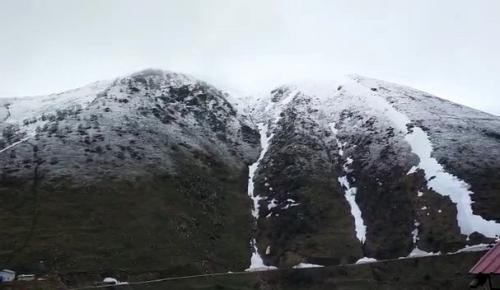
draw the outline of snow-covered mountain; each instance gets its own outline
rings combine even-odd
[[[474,110],[407,87],[357,76],[320,84],[310,83],[280,86],[263,96],[240,100],[190,76],[155,70],[147,70],[128,76],[51,96],[0,100],[0,196],[0,225],[11,234],[0,241],[0,260],[7,265],[61,270],[106,268],[157,269],[185,272],[296,267],[308,267],[457,251],[467,246],[487,242],[500,233],[500,117]]]
[[[246,194],[248,165],[259,155],[259,136],[250,123],[240,116],[226,100],[225,93],[203,82],[185,75],[154,70],[147,70],[135,74],[60,94],[44,97],[2,100],[2,145],[0,153],[0,225],[5,233],[0,241],[0,261],[1,265],[39,267],[40,260],[46,268],[61,270],[130,268],[135,269],[177,269],[195,272],[245,268],[250,258],[249,242],[251,229],[250,202]]]
[[[403,257],[429,253],[446,253],[456,251],[468,245],[484,242],[500,233],[498,172],[500,168],[500,118],[446,101],[417,90],[381,81],[351,75],[344,80],[329,83],[282,86],[260,101],[252,113],[261,130],[261,135],[266,135],[266,150],[255,176],[256,195],[259,200],[258,247],[267,265],[288,266],[301,262],[317,264],[355,262],[361,257],[381,259]]]

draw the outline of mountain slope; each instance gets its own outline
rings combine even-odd
[[[469,244],[485,242],[500,232],[500,225],[493,220],[498,218],[498,186],[495,177],[499,171],[498,152],[500,144],[495,136],[500,132],[500,118],[457,105],[412,89],[384,82],[354,76],[340,82],[327,84],[283,86],[275,90],[258,104],[252,114],[254,118],[268,129],[269,146],[255,178],[260,204],[258,247],[268,265],[284,266],[301,262],[325,264],[355,261],[364,256],[381,259],[441,252],[453,252]],[[472,189],[486,189],[475,193],[469,190],[468,180],[473,184]],[[464,125],[471,137],[462,136]]]
[[[489,114],[434,97],[424,92],[405,87],[365,78],[359,78],[358,82],[364,86],[377,89],[379,94],[389,102],[398,110],[404,113],[417,125],[425,130],[428,134],[433,146],[433,156],[451,173],[461,178],[471,185],[472,196],[474,212],[479,214],[488,219],[500,221],[500,194],[498,194],[500,175],[500,149],[499,145],[500,139],[500,117]]]
[[[55,95],[0,100],[0,226],[9,234],[0,240],[0,261],[7,267],[32,271],[81,271],[115,269],[146,272],[159,269],[173,274],[320,266],[454,252],[468,245],[490,242],[500,231],[500,138],[500,118],[449,102],[420,91],[387,82],[356,76],[335,82],[281,86],[255,100],[239,100],[203,82],[185,75],[155,70],[146,70],[138,73]]]
[[[183,75],[152,70],[148,70],[101,85],[37,99],[6,100],[3,106],[9,113],[2,124],[4,148],[0,154],[0,193],[3,201],[0,206],[0,224],[10,234],[1,239],[0,259],[4,265],[13,267],[21,265],[34,269],[73,270],[117,268],[186,268],[193,272],[223,270],[246,267],[249,259],[250,217],[248,200],[246,194],[247,165],[258,155],[258,134],[242,120],[226,100],[224,93],[204,83]],[[31,111],[21,110],[20,107],[29,107]]]

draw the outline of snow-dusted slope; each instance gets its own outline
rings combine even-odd
[[[471,186],[473,204],[473,210],[489,220],[495,220],[500,221],[500,196],[498,192],[500,185],[500,149],[498,145],[500,141],[500,118],[480,111],[463,106],[438,98],[427,93],[403,86],[367,78],[355,77],[356,81],[364,87],[377,90],[377,94],[388,102],[397,110],[407,116],[414,125],[422,128],[429,137],[432,147],[432,156],[439,164],[443,165],[446,171],[458,177]]]
[[[498,159],[500,118],[451,103],[410,88],[356,76],[329,83],[311,83],[283,86],[273,91],[269,97],[261,97],[254,106],[252,118],[269,125],[269,145],[254,178],[259,195],[260,215],[258,244],[263,248],[269,247],[275,250],[263,257],[274,264],[286,265],[295,262],[331,263],[328,257],[352,260],[351,251],[332,253],[320,248],[330,232],[340,229],[328,224],[327,209],[320,210],[323,216],[317,217],[318,203],[336,202],[335,212],[347,211],[351,222],[333,236],[347,239],[341,242],[330,239],[331,246],[340,248],[347,243],[354,247],[353,234],[361,241],[362,257],[391,258],[409,255],[417,249],[422,253],[456,251],[468,243],[474,244],[482,241],[481,236],[493,238],[500,233],[500,224],[491,219],[498,218],[498,185],[494,178],[500,170]],[[474,181],[474,175],[485,176],[492,175],[493,180],[479,179],[480,185],[470,187],[466,180]],[[300,230],[289,227],[298,220],[316,222],[316,228],[300,223]],[[283,203],[290,196],[299,206],[291,212]],[[466,123],[466,131],[475,136],[476,141],[467,136],[459,137]],[[489,188],[490,193],[475,193],[474,188]],[[316,186],[333,180],[339,182],[337,186],[323,184],[321,189]],[[316,184],[305,183],[300,180],[315,180]],[[476,195],[488,197],[484,203]],[[289,99],[285,104],[279,103],[280,99]],[[339,193],[345,197],[343,203],[339,198]],[[472,174],[466,176],[458,175],[465,172]],[[283,252],[275,248],[287,248]],[[321,193],[326,188],[330,193]]]
[[[410,146],[412,153],[418,156],[419,162],[416,168],[423,170],[428,183],[428,187],[440,194],[451,198],[452,202],[457,205],[458,214],[457,218],[462,234],[469,235],[475,231],[489,237],[493,238],[500,233],[500,223],[495,223],[495,221],[488,221],[478,215],[473,214],[472,207],[470,185],[457,177],[447,172],[437,160],[431,156],[433,152],[433,146],[426,132],[419,127],[406,115],[399,111],[388,102],[387,99],[395,99],[399,100],[398,96],[393,92],[386,92],[383,88],[373,90],[369,87],[364,86],[360,86],[358,81],[356,79],[345,84],[344,88],[349,93],[351,98],[357,97],[359,102],[372,109],[378,118],[386,118],[391,122],[393,127],[405,134],[405,140]],[[446,114],[452,115],[458,118],[462,112],[464,118],[470,118],[470,114],[466,114],[468,111],[459,106],[459,113],[454,110]],[[473,117],[481,117],[480,113],[470,110]],[[435,102],[440,100],[434,98]],[[427,117],[432,113],[428,112]],[[411,108],[411,103],[407,105]],[[412,173],[416,169],[411,169]],[[413,107],[412,111],[416,111]],[[410,111],[409,108],[405,111]],[[443,110],[442,113],[447,112]]]
[[[407,87],[357,76],[330,82],[284,85],[254,99],[232,96],[190,76],[157,70],[147,70],[106,82],[98,82],[82,88],[54,95],[0,100],[0,218],[1,228],[13,234],[0,240],[0,262],[7,266],[38,264],[41,258],[52,269],[135,268],[139,267],[180,269],[201,272],[220,270],[264,270],[287,267],[299,268],[460,251],[466,246],[489,242],[500,230],[500,118],[452,103]]]
[[[0,262],[7,267],[37,265],[41,259],[51,269],[77,270],[107,268],[155,269],[182,267],[198,272],[244,269],[250,259],[251,250],[248,244],[251,227],[250,205],[246,192],[248,165],[257,159],[259,150],[259,135],[253,125],[240,116],[226,99],[226,94],[210,85],[185,75],[155,70],[147,70],[107,82],[91,85],[81,89],[44,97],[2,100],[3,120],[0,125],[2,131],[0,153],[0,224],[5,234],[0,241]]]
[[[224,93],[195,79],[185,75],[159,71],[149,70],[108,82],[100,82],[83,88],[44,97],[33,97],[1,100],[3,104],[2,108],[7,111],[7,116],[1,126],[4,131],[1,147],[3,151],[16,142],[32,138],[36,135],[47,135],[58,137],[46,141],[49,150],[55,151],[69,141],[74,142],[85,137],[84,146],[91,146],[96,141],[100,147],[111,144],[103,140],[114,140],[114,146],[130,147],[130,139],[139,134],[143,140],[138,140],[141,147],[130,154],[143,157],[141,162],[150,163],[171,170],[174,166],[170,147],[160,148],[162,141],[157,135],[165,134],[171,139],[194,151],[206,152],[208,150],[229,162],[233,162],[231,155],[238,154],[248,162],[256,151],[238,138],[254,138],[250,124],[238,116],[236,112],[226,100]],[[64,171],[74,166],[66,161],[75,161],[75,154],[64,149],[59,152],[59,158],[63,165],[53,164],[52,172],[57,167]],[[126,158],[120,158],[125,165],[133,167],[138,163],[134,157],[129,163]],[[157,148],[167,154],[158,155]],[[219,146],[210,146],[216,142]]]
[[[57,115],[58,118],[69,111],[79,111],[86,107],[102,92],[110,85],[110,82],[103,81],[97,82],[81,88],[57,94],[45,96],[10,98],[0,98],[0,128],[3,132],[3,137],[0,141],[0,153],[35,136],[37,127],[41,127],[47,123],[51,117],[53,118]]]
[[[265,263],[282,267],[291,267],[302,263],[320,265],[324,263],[354,262],[361,255],[359,243],[356,238],[349,208],[342,189],[337,180],[337,167],[340,163],[336,159],[338,149],[329,128],[325,128],[326,120],[319,122],[310,97],[301,92],[299,87],[284,86],[272,91],[270,95],[262,97],[252,113],[252,119],[267,126],[269,139],[267,148],[253,179],[255,192],[260,196],[260,207],[257,228],[257,244]],[[331,177],[326,180],[325,175]]]
[[[54,113],[58,110],[69,107],[87,107],[97,96],[100,93],[110,86],[111,82],[109,81],[104,81],[91,84],[81,88],[68,91],[61,93],[44,96],[9,98],[0,98],[0,106],[4,112],[0,116],[4,116],[3,121],[12,124],[22,124],[25,120],[28,122],[35,117],[38,117],[47,114]]]

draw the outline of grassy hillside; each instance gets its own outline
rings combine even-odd
[[[166,271],[160,271],[144,273],[119,271],[102,273],[69,273],[61,276],[62,280],[68,285],[70,289],[90,285],[108,275],[113,275],[122,281],[128,281],[132,284],[114,288],[118,290],[157,290],[164,289],[187,290],[201,289],[208,290],[306,290],[363,290],[367,289],[400,290],[467,289],[472,278],[466,273],[485,252],[476,252],[442,256],[437,256],[409,259],[393,260],[361,265],[346,265],[306,269],[295,269],[250,273],[238,273],[207,277],[202,277],[142,284],[135,284],[134,281],[141,281],[172,276]]]
[[[210,175],[196,167],[182,169],[179,175],[154,175],[138,180],[109,180],[87,185],[59,182],[44,182],[37,185],[35,194],[29,182],[26,186],[0,187],[0,194],[12,193],[12,201],[0,206],[0,227],[10,232],[0,240],[0,262],[2,266],[22,272],[87,271],[102,271],[106,269],[122,269],[130,271],[148,271],[152,269],[167,268],[173,273],[200,273],[247,268],[250,258],[249,240],[250,236],[250,223],[249,204],[246,194],[246,172],[229,172],[223,169]]]

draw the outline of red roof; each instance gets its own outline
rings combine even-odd
[[[500,241],[495,246],[488,251],[475,265],[468,273],[475,274],[496,274],[500,275]]]

